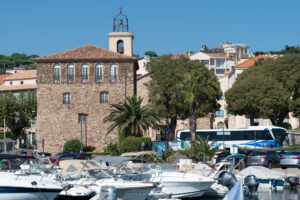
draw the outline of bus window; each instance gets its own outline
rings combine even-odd
[[[197,130],[196,135],[205,139],[206,139],[207,135],[209,137],[209,141],[216,140],[218,140],[217,135],[215,131],[211,131],[207,132],[198,131]]]
[[[271,135],[269,131],[267,130],[257,130],[256,133],[256,140],[273,140]]]
[[[191,138],[190,133],[191,132],[183,132],[183,130],[180,134],[180,140],[190,140],[190,136]]]

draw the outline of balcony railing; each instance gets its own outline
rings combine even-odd
[[[74,83],[74,75],[68,75],[67,79],[68,83]]]
[[[110,81],[114,83],[115,82],[117,82],[117,76],[115,75],[110,77]]]
[[[60,83],[60,76],[57,76],[57,75],[53,77],[53,82],[56,83]]]
[[[82,75],[82,83],[88,83],[88,75]]]

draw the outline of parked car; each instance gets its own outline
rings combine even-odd
[[[225,159],[226,157],[230,155],[230,153],[226,151],[222,152],[217,152],[213,158],[212,160],[214,165],[215,164],[218,163]]]
[[[274,151],[280,155],[280,156],[286,154],[290,152],[290,150],[284,149],[278,149]]]
[[[288,167],[298,167],[300,170],[300,151],[291,151],[293,152],[289,152],[285,154],[281,155],[280,161],[280,165],[282,169],[286,169]]]
[[[280,155],[278,154],[274,151],[255,151],[251,153],[250,153],[248,157],[247,158],[247,166],[257,165],[262,166],[263,166],[267,167],[271,169],[273,165],[278,165],[280,162]]]

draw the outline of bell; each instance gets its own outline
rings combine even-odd
[[[121,18],[119,21],[120,26],[121,25],[123,24],[123,20]]]

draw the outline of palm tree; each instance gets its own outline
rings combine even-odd
[[[128,100],[124,103],[114,104],[111,105],[112,111],[108,116],[104,118],[103,122],[112,122],[112,123],[108,130],[108,134],[117,128],[119,135],[124,133],[126,137],[131,135],[134,136],[142,136],[143,132],[147,131],[149,127],[155,127],[160,120],[160,118],[154,110],[150,104],[143,106],[141,104],[143,99],[140,97],[133,96],[129,98],[125,98]]]
[[[210,71],[202,64],[194,61],[189,61],[188,66],[189,67],[185,73],[182,83],[180,84],[184,94],[185,94],[185,100],[189,106],[189,119],[191,136],[191,140],[194,141],[196,138],[196,125],[197,125],[196,121],[198,117],[203,117],[207,114],[216,110],[219,108],[218,100],[221,96],[220,84],[217,79],[215,75]]]
[[[217,141],[212,141],[211,145],[210,143],[209,145],[209,136],[208,136],[205,138],[198,136],[196,141],[191,141],[191,152],[192,156],[194,156],[199,160],[201,160],[202,158],[203,163],[206,163],[206,158],[208,157],[209,161],[215,154],[216,150],[216,148],[213,148],[213,144]]]

